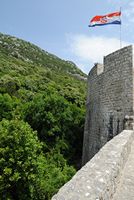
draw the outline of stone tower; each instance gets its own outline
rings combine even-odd
[[[87,109],[85,127],[84,133],[83,152],[83,165],[95,155],[104,144],[124,129],[125,120],[125,116],[129,116],[133,115],[134,105],[134,92],[133,86],[134,88],[133,61],[133,50],[132,46],[128,46],[117,51],[105,57],[104,58],[104,65],[97,64],[93,67],[88,76],[88,86],[87,105],[86,103]]]

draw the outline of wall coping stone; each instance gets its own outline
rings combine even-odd
[[[133,141],[134,137],[134,132],[131,130],[125,130],[120,133],[120,134],[116,136],[102,147],[98,153],[84,166],[76,173],[72,179],[61,188],[57,194],[52,197],[52,200],[106,200],[110,200],[115,192],[117,187],[118,182],[119,183],[122,170],[123,169],[128,157],[131,150],[131,145]]]

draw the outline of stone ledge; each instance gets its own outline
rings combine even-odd
[[[87,164],[78,171],[72,179],[61,188],[57,194],[53,196],[52,200],[106,200],[110,200],[115,192],[116,190],[117,185],[120,179],[120,176],[128,157],[131,150],[131,145],[133,141],[134,136],[133,131],[127,130],[125,130],[115,137],[104,146]]]

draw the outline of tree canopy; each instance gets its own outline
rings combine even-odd
[[[71,62],[63,60],[43,50],[36,46],[22,40],[6,35],[0,34],[0,199],[5,200],[37,200],[50,200],[52,196],[57,192],[59,188],[71,178],[75,174],[76,170],[80,168],[81,162],[83,135],[85,112],[85,98],[86,84],[85,80],[86,76],[83,72],[81,72],[75,64]]]

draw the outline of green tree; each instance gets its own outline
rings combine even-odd
[[[35,180],[37,173],[37,159],[40,154],[41,149],[41,145],[37,138],[36,133],[32,131],[32,130],[28,124],[22,121],[14,120],[10,121],[4,120],[0,123],[0,193],[1,199],[31,199],[35,189]]]
[[[76,105],[69,102],[63,97],[55,93],[53,93],[48,96],[44,95],[39,95],[34,98],[30,103],[28,103],[24,110],[24,117],[26,121],[30,124],[32,128],[38,132],[38,137],[39,137],[41,141],[45,142],[45,152],[49,151],[52,148],[57,146],[62,140],[62,145],[58,145],[61,150],[61,152],[64,156],[64,157],[68,159],[70,165],[76,163],[75,159],[76,160],[80,162],[80,161],[82,150],[83,133],[84,121],[85,113],[83,109],[76,106]]]
[[[12,119],[13,117],[14,115],[15,117],[15,113],[18,114],[16,113],[17,109],[16,110],[17,106],[21,103],[20,102],[16,97],[12,97],[8,94],[6,93],[4,94],[0,94],[0,122],[3,118],[8,119]]]
[[[33,131],[28,124],[23,121],[15,120],[7,121],[9,120],[3,120],[0,124],[0,199],[5,200],[26,200],[24,199],[31,200],[50,200],[53,194],[57,192],[60,187],[67,181],[71,178],[75,171],[72,167],[67,166],[66,161],[57,149],[53,149],[49,154],[43,155],[42,150],[42,145],[38,140],[36,132]]]
[[[67,165],[66,161],[63,156],[57,149],[53,149],[53,150],[45,155],[46,159],[44,159],[44,156],[40,156],[38,159],[38,167],[39,171],[38,180],[37,180],[39,188],[38,187],[38,192],[39,196],[41,193],[42,195],[40,198],[40,199],[45,200],[50,200],[55,193],[58,192],[59,188],[72,178],[72,177],[76,172],[76,170],[72,167]],[[40,197],[36,198],[39,199],[39,198]]]

